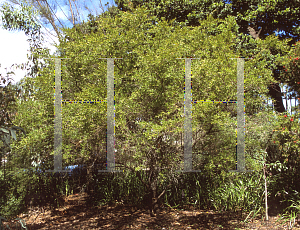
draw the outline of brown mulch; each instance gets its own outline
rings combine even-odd
[[[16,217],[24,219],[28,230],[34,230],[39,229],[43,230],[62,229],[86,230],[99,229],[115,229],[119,230],[128,229],[163,229],[167,230],[180,229],[230,229],[258,229],[263,230],[280,229],[284,230],[289,229],[287,223],[282,225],[276,221],[280,217],[276,216],[270,216],[269,221],[263,221],[260,217],[246,224],[241,222],[245,219],[247,215],[243,215],[236,213],[224,212],[220,213],[209,211],[194,210],[188,207],[184,210],[177,210],[169,208],[164,208],[154,217],[150,217],[148,211],[131,206],[119,204],[93,207],[86,205],[87,193],[69,195],[65,200],[65,206],[51,212],[49,208],[43,210],[32,210],[25,214],[22,214]],[[293,229],[300,229],[300,225],[295,224]]]

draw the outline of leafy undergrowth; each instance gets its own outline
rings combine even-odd
[[[28,230],[43,229],[79,229],[116,229],[120,230],[125,229],[183,229],[259,229],[290,229],[286,223],[282,225],[278,222],[279,216],[270,216],[269,221],[263,221],[260,216],[248,223],[243,223],[247,215],[239,213],[225,212],[220,213],[211,211],[194,210],[192,207],[186,207],[185,210],[179,210],[168,208],[162,208],[155,217],[151,217],[146,209],[139,209],[133,206],[118,204],[94,207],[86,204],[87,193],[69,195],[65,200],[66,202],[63,207],[51,212],[49,208],[45,208],[45,210],[31,210],[26,213],[13,218],[14,219],[18,217],[24,219]],[[293,229],[300,229],[300,225],[295,224]],[[10,221],[11,229],[15,229]],[[9,222],[4,222],[5,225]]]

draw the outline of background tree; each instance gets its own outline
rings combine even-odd
[[[30,54],[27,56],[29,60],[26,64],[14,64],[19,68],[24,69],[28,71],[28,75],[34,78],[38,73],[39,69],[42,65],[41,61],[36,58],[40,55],[49,53],[49,49],[43,49],[42,46],[43,41],[43,37],[40,30],[42,26],[34,19],[37,13],[33,8],[27,5],[23,1],[20,3],[21,9],[14,8],[6,3],[1,6],[2,26],[4,29],[11,30],[19,30],[24,31],[26,35],[30,37],[28,40],[30,44]],[[5,90],[1,95],[3,97],[3,103],[2,107],[7,110],[1,110],[4,111],[10,110],[11,114],[10,117],[12,118],[16,116],[17,112],[16,111],[17,106],[15,104],[8,109],[9,102],[16,102],[17,97],[21,101],[25,101],[32,96],[33,89],[32,84],[28,84],[31,80],[27,80],[27,83],[22,85],[20,83],[13,86],[9,82],[8,86],[4,87]],[[5,116],[1,117],[1,124],[3,125],[6,119],[10,119],[7,112]],[[10,94],[5,95],[5,91],[7,92],[10,88]],[[6,122],[9,127],[14,125],[12,123],[8,123]],[[14,72],[12,71],[7,74],[14,74]],[[3,83],[5,84],[6,80],[4,78]],[[31,66],[30,62],[34,63]]]
[[[54,30],[59,43],[63,36],[61,29],[68,27],[67,20],[71,22],[73,27],[77,26],[78,29],[82,29],[80,25],[85,21],[81,21],[85,18],[84,14],[80,15],[79,12],[84,12],[83,8],[89,11],[88,20],[90,25],[93,18],[93,10],[95,11],[96,15],[99,15],[98,9],[102,9],[104,13],[104,8],[100,2],[98,7],[92,4],[94,9],[89,8],[86,2],[81,1],[78,3],[75,1],[70,1],[60,4],[55,0],[55,2],[43,1],[10,0],[1,5],[0,11],[2,15],[3,28],[9,30],[19,30],[24,31],[26,35],[31,37],[27,40],[31,43],[30,48],[30,52],[27,63],[19,64],[14,64],[15,67],[23,70],[27,70],[26,76],[33,77],[37,74],[38,70],[44,67],[43,61],[35,59],[37,57],[31,54],[34,52],[41,54],[43,53],[47,56],[48,49],[42,48],[42,44],[44,41],[44,37],[48,37],[50,33],[46,27],[50,23]],[[34,93],[34,90],[27,87],[22,89],[21,84],[17,84],[17,86],[22,92],[18,97],[24,101],[24,97],[30,97],[29,95]],[[57,8],[66,16],[66,20],[59,19],[56,15],[57,13]],[[113,7],[103,14],[106,15],[115,14],[115,7]],[[67,12],[63,10],[63,6],[67,6],[71,10]],[[41,33],[41,27],[44,27],[48,33]],[[109,6],[108,2],[105,6]],[[53,44],[56,44],[55,40]]]
[[[241,49],[231,49],[235,46],[238,26],[233,17],[229,16],[225,21],[215,20],[211,17],[203,21],[196,28],[185,26],[175,25],[159,19],[145,10],[137,8],[130,13],[122,12],[113,16],[100,17],[82,26],[86,31],[79,28],[63,29],[65,35],[62,39],[59,48],[62,57],[72,58],[62,66],[64,99],[74,99],[83,100],[99,98],[104,99],[106,95],[106,61],[100,62],[98,57],[124,57],[124,60],[115,62],[116,101],[116,136],[117,150],[116,159],[132,172],[140,169],[149,168],[148,174],[138,176],[145,186],[145,197],[151,204],[150,210],[152,214],[155,205],[161,197],[174,175],[174,171],[182,160],[182,148],[174,143],[183,130],[177,127],[183,127],[183,105],[184,64],[174,58],[181,57],[198,57],[202,59],[193,61],[193,99],[221,100],[233,99],[236,94],[236,62],[228,58],[242,56],[249,53]],[[24,126],[29,136],[13,146],[14,153],[18,153],[12,162],[18,162],[28,168],[31,160],[39,157],[43,160],[42,171],[53,167],[53,84],[54,62],[48,59],[34,78],[28,78],[22,82],[23,87],[31,87],[35,93],[35,100],[24,101],[18,105],[19,116],[13,121]],[[193,126],[199,134],[198,138],[193,139],[194,154],[196,158],[194,169],[202,168],[207,172],[223,172],[234,167],[234,152],[231,147],[235,145],[234,130],[235,115],[233,106],[226,109],[216,105],[203,104],[194,105],[193,116]],[[99,152],[105,150],[106,109],[104,103],[94,106],[77,104],[66,106],[63,112],[64,119],[63,164],[89,163],[93,160],[92,149],[98,142]],[[275,81],[269,68],[273,64],[283,63],[283,55],[272,55],[273,48],[288,52],[287,41],[280,42],[275,36],[270,36],[265,39],[257,39],[254,59],[246,62],[245,66],[246,114],[251,120],[251,115],[262,102],[262,98],[255,98],[256,95],[266,95],[268,85]],[[249,153],[258,156],[257,149],[248,149]],[[49,57],[45,54],[35,53],[38,58]],[[206,151],[210,151],[210,155],[206,157],[199,155]],[[264,57],[273,58],[271,62]],[[28,151],[31,147],[35,151]]]
[[[0,126],[8,125],[12,125],[10,117],[14,114],[9,114],[9,108],[8,110],[9,105],[13,104],[14,101],[15,103],[15,92],[13,91],[13,87],[10,80],[7,85],[8,86],[2,86],[10,79],[9,75],[10,73],[7,74],[6,79],[1,75],[3,74],[0,75],[1,79],[1,83],[3,83],[0,87],[1,110],[0,111]]]
[[[233,48],[241,50],[246,50],[244,57],[252,57],[256,55],[253,48],[257,47],[256,43],[247,35],[251,33],[256,35],[252,38],[256,39],[259,31],[259,37],[263,39],[277,31],[284,31],[284,33],[278,35],[280,40],[291,38],[288,44],[290,46],[299,40],[300,35],[298,13],[300,9],[300,3],[296,0],[290,1],[286,0],[265,2],[259,2],[251,0],[243,1],[236,0],[228,1],[221,0],[213,1],[189,1],[173,0],[161,2],[162,1],[148,1],[136,0],[132,1],[124,0],[116,0],[118,10],[131,12],[131,10],[141,5],[144,5],[159,18],[164,18],[168,21],[174,19],[174,24],[178,24],[182,26],[190,26],[195,27],[199,25],[199,20],[204,20],[211,12],[213,17],[223,19],[230,15],[234,16],[239,27],[235,44]],[[275,110],[281,113],[285,111],[282,100],[283,93],[281,95],[279,84],[275,82],[269,85],[269,91],[268,95],[272,98]],[[282,65],[273,66],[274,56],[278,54],[283,55],[285,51],[276,49],[276,47],[272,47],[270,55],[264,57],[272,69],[274,77],[279,82],[281,75]],[[295,83],[288,82],[286,83],[295,85]]]
[[[60,3],[56,0],[52,2],[48,0],[39,0],[35,1],[31,0],[9,0],[9,2],[17,6],[19,6],[25,3],[27,4],[25,5],[33,7],[38,13],[42,21],[41,25],[45,26],[50,23],[55,32],[58,39],[61,40],[62,36],[62,28],[68,28],[66,20],[70,22],[73,27],[84,22],[85,17],[84,15],[84,11],[89,11],[88,18],[93,16],[93,10],[96,15],[99,15],[105,11],[100,0],[97,7],[95,2],[83,1],[64,1],[64,4]],[[65,17],[65,19],[58,18],[57,13],[58,9]],[[88,7],[87,3],[92,3],[92,9]],[[68,6],[66,7],[70,11],[63,10],[64,6]],[[97,11],[100,9],[103,11],[101,12]],[[109,5],[108,1],[105,6]]]
[[[183,93],[184,79],[183,63],[174,58],[197,56],[203,59],[193,62],[193,94],[194,100],[206,99],[211,100],[235,98],[236,92],[236,62],[228,59],[240,55],[233,52],[230,48],[234,41],[234,35],[231,31],[237,28],[233,18],[229,17],[224,21],[214,21],[211,17],[197,28],[172,26],[163,20],[154,25],[155,16],[151,16],[142,9],[137,9],[132,15],[124,12],[114,18],[101,18],[96,21],[98,28],[97,33],[85,34],[75,29],[64,29],[66,35],[59,48],[68,59],[62,70],[64,74],[62,85],[66,98],[79,100],[96,99],[104,99],[106,95],[105,83],[106,79],[106,62],[100,62],[98,58],[103,56],[124,58],[121,63],[116,61],[115,67],[116,123],[117,162],[133,172],[140,169],[148,168],[150,173],[140,177],[146,188],[145,198],[151,203],[151,214],[159,198],[163,195],[167,185],[161,181],[174,177],[179,162],[183,161],[181,154],[183,149],[174,143],[182,131],[183,123],[182,119],[184,91]],[[63,162],[75,164],[89,162],[92,142],[100,143],[100,148],[105,149],[105,104],[84,107],[78,104],[66,105],[67,111],[63,111],[64,121],[63,135],[64,149]],[[15,121],[31,128],[26,141],[15,146],[15,150],[26,156],[25,146],[29,145],[41,150],[46,168],[53,164],[53,158],[49,157],[53,151],[46,140],[54,140],[52,127],[53,117],[52,87],[54,63],[50,61],[35,79],[34,85],[40,90],[34,96],[39,102],[24,102],[19,109],[32,108],[30,112],[24,112]],[[215,169],[215,165],[219,165],[219,170],[228,170],[228,167],[234,167],[234,151],[229,147],[235,145],[234,132],[234,128],[229,129],[233,132],[222,134],[235,119],[230,112],[221,112],[219,107],[200,104],[195,107],[194,127],[202,128],[202,138],[215,142],[209,134],[215,133],[216,150],[223,145],[224,149],[214,153],[206,167],[207,171]],[[262,99],[253,98],[251,92],[264,93],[269,82],[273,80],[270,71],[264,65],[265,61],[258,56],[254,60],[248,61],[244,68],[248,78],[245,84],[246,88],[247,108]],[[205,147],[199,143],[201,138],[193,141],[196,156],[202,153]],[[260,42],[259,49],[266,46],[277,38],[273,37]],[[29,125],[34,121],[31,111],[39,122],[33,127]],[[200,157],[198,167],[204,164],[205,159]],[[212,123],[208,128],[201,124],[207,122]],[[95,139],[90,137],[98,133],[101,134]],[[220,56],[220,50],[228,55]],[[263,78],[256,79],[259,72]],[[214,65],[209,61],[215,59]],[[73,126],[78,127],[75,133]],[[216,35],[211,35],[212,29]],[[77,107],[81,106],[79,113]],[[217,80],[223,78],[222,82]],[[41,114],[37,119],[37,114]]]
[[[143,1],[137,0],[133,1],[121,0],[116,2],[117,7],[113,6],[108,8],[109,10],[101,15],[105,16],[109,15],[113,17],[120,11],[131,12],[135,8],[142,5],[146,6],[159,19],[163,17],[168,21],[175,19],[173,23],[182,26],[199,26],[199,20],[205,19],[208,14],[212,13],[213,17],[223,19],[228,15],[234,16],[239,26],[237,35],[237,39],[233,48],[247,50],[245,56],[253,56],[257,55],[253,52],[253,45],[256,46],[247,35],[251,33],[256,34],[262,39],[277,31],[282,30],[286,32],[278,35],[280,39],[291,38],[289,45],[294,44],[299,38],[297,10],[299,10],[299,3],[297,0],[291,1],[283,0],[279,2],[264,2],[260,3],[250,0],[241,2],[239,1],[199,1],[186,2],[180,1],[165,1],[164,3],[157,1]],[[58,6],[62,10],[61,6],[57,3],[52,5],[47,1],[38,1],[32,2],[28,1],[28,3],[38,9],[42,17],[48,22],[50,22],[60,40],[61,39],[60,30],[58,24],[64,28],[62,21],[58,19],[55,12]],[[282,100],[282,94],[280,88],[279,83],[274,82],[268,88],[269,92],[268,94],[273,100],[275,110],[281,113],[285,111]],[[73,26],[77,25],[78,29],[82,30],[82,22],[80,19],[85,17],[79,15],[79,11],[83,11],[75,0],[72,5],[70,1],[66,3],[70,7],[69,17],[64,11],[64,13]],[[269,64],[271,67],[276,80],[280,80],[282,65],[272,66],[273,56],[279,53],[282,55],[284,51],[272,48],[272,51],[269,57],[264,57],[270,60]],[[84,8],[92,12],[84,1]],[[20,4],[20,2],[10,0],[15,4]],[[96,17],[100,17],[95,7]],[[94,16],[90,13],[89,20]],[[100,8],[104,11],[103,7],[100,3]],[[287,84],[295,84],[290,82]]]
[[[291,96],[291,98],[298,98],[299,101],[300,93],[300,76],[299,72],[300,72],[299,68],[300,58],[300,40],[293,45],[295,49],[292,49],[290,53],[289,58],[286,62],[286,63],[287,64],[282,66],[283,70],[282,69],[282,74],[280,82],[287,82],[290,87],[289,86],[289,91],[293,92]]]
[[[36,56],[49,53],[49,49],[45,49],[43,46],[44,38],[41,32],[41,27],[40,23],[35,20],[37,12],[33,10],[33,7],[27,5],[22,1],[20,4],[21,8],[20,9],[12,7],[12,6],[6,3],[2,4],[0,10],[3,24],[2,25],[3,28],[9,30],[17,30],[24,31],[27,36],[29,36],[28,42],[30,43],[30,53],[27,55],[28,59],[28,63],[16,64],[18,63],[12,65],[17,67],[28,72],[25,74],[30,77],[35,77],[38,73],[39,69],[43,67],[43,63]],[[20,89],[18,95],[18,99],[24,99],[30,95],[30,93],[33,93],[33,89],[21,89],[20,84],[16,84],[16,87]],[[11,72],[13,75],[14,73],[12,70]]]
[[[31,145],[25,145],[24,151],[26,154],[22,155],[14,151],[14,143],[11,144],[9,140],[11,134],[13,138],[15,138],[14,127],[20,128],[18,126],[14,126],[14,121],[20,111],[25,115],[31,107],[30,105],[25,109],[25,112],[20,110],[19,106],[22,102],[27,101],[32,103],[33,95],[38,89],[35,88],[33,83],[35,78],[44,65],[39,58],[45,57],[49,57],[49,49],[42,48],[43,38],[40,31],[41,25],[33,19],[36,13],[32,8],[22,2],[19,9],[6,4],[1,5],[2,26],[4,29],[13,30],[22,30],[31,38],[27,39],[30,43],[30,54],[27,56],[29,60],[26,64],[15,64],[17,67],[27,71],[27,77],[20,82],[13,86],[9,84],[4,88],[4,92],[11,88],[10,93],[3,96],[2,90],[1,95],[3,99],[2,103],[2,107],[4,107],[11,101],[8,96],[12,97],[16,103],[7,107],[7,111],[11,114],[10,118],[13,124],[8,124],[9,128],[2,129],[1,134],[1,139],[5,141],[2,143],[1,150],[8,141],[12,149],[8,155],[6,168],[4,171],[4,178],[0,178],[3,183],[1,181],[1,213],[6,210],[10,210],[5,214],[10,215],[20,211],[24,207],[23,202],[27,194],[29,189],[29,193],[37,192],[33,189],[28,188],[28,184],[33,184],[37,185],[37,180],[23,172],[23,168],[31,168],[33,161],[39,162],[35,151],[32,151]],[[30,128],[23,126],[24,133],[28,133]],[[48,181],[49,187],[54,186]],[[48,194],[47,190],[44,190],[44,194]],[[32,153],[29,159],[25,158]],[[32,123],[36,122],[33,117]],[[52,198],[55,199],[54,195],[52,193]],[[3,121],[2,116],[0,121]],[[52,126],[53,124],[53,116],[52,119]],[[0,173],[3,173],[1,169]]]
[[[8,85],[4,86],[0,86],[0,144],[0,169],[3,173],[4,182],[0,185],[1,197],[6,203],[7,199],[6,192],[5,190],[7,185],[6,176],[6,160],[7,154],[11,149],[11,144],[12,142],[11,137],[16,140],[17,140],[16,130],[21,130],[26,135],[25,131],[20,127],[14,126],[13,121],[12,123],[13,118],[17,115],[16,110],[16,100],[15,96],[17,91],[18,91],[15,87],[11,85],[9,74],[11,73],[6,73],[8,74],[5,78],[0,73],[1,80],[0,85],[4,84],[9,81]]]

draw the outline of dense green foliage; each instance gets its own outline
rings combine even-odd
[[[19,114],[13,118],[14,125],[24,128],[28,135],[21,140],[13,143],[8,162],[10,186],[3,195],[10,199],[10,204],[0,211],[2,215],[8,216],[16,213],[20,210],[7,210],[18,206],[22,207],[25,197],[30,193],[45,194],[45,200],[53,206],[60,196],[85,186],[95,204],[119,201],[148,205],[153,209],[153,201],[175,206],[190,203],[202,208],[211,208],[219,210],[262,210],[264,188],[262,176],[262,170],[265,164],[271,173],[267,176],[271,188],[267,195],[274,197],[277,192],[285,190],[288,194],[298,189],[299,179],[290,175],[299,175],[299,129],[298,116],[290,117],[268,111],[263,105],[263,99],[257,95],[267,96],[268,86],[277,81],[272,74],[277,65],[288,66],[290,53],[296,50],[290,50],[286,40],[280,41],[273,35],[257,40],[251,40],[254,49],[235,49],[239,27],[234,16],[228,16],[224,20],[214,19],[211,15],[199,21],[197,27],[181,26],[156,17],[144,8],[136,8],[130,13],[122,11],[112,17],[108,16],[93,20],[90,25],[94,28],[85,32],[76,28],[64,29],[64,37],[58,47],[61,54],[60,58],[71,58],[62,60],[62,81],[63,99],[74,100],[106,100],[107,61],[98,58],[124,58],[115,60],[115,112],[116,164],[126,172],[112,175],[108,173],[97,174],[94,167],[80,179],[57,177],[23,173],[23,168],[37,170],[37,164],[32,167],[32,161],[42,163],[38,168],[44,171],[53,168],[54,141],[53,132],[54,109],[53,102],[53,89],[55,68],[53,59],[45,59],[45,64],[37,69],[36,76],[23,79],[21,83],[22,89],[29,89],[34,92],[34,97],[18,100],[15,110]],[[250,174],[236,174],[227,172],[235,168],[236,122],[236,104],[193,103],[193,169],[201,170],[201,173],[180,174],[176,172],[183,162],[183,147],[173,141],[179,141],[183,132],[184,84],[184,60],[175,58],[195,57],[192,64],[193,100],[236,100],[236,59],[229,59],[248,55],[254,58],[245,62],[245,112],[246,124],[245,141],[246,167],[255,171]],[[65,104],[62,109],[63,123],[63,165],[80,164],[93,165],[102,163],[105,158],[106,140],[106,103],[97,104]],[[40,58],[50,58],[47,52],[33,53]],[[281,184],[290,177],[288,188]],[[33,182],[31,188],[26,187],[29,181]],[[1,173],[0,180],[4,180]]]
[[[201,20],[205,20],[210,13],[214,18],[223,19],[229,16],[233,16],[238,26],[236,33],[235,45],[232,48],[239,52],[243,52],[242,56],[247,57],[252,57],[257,55],[257,45],[254,39],[265,39],[274,33],[282,30],[285,32],[276,36],[282,41],[289,38],[288,43],[290,47],[299,40],[299,20],[298,13],[300,5],[298,1],[281,0],[279,1],[263,1],[249,0],[245,1],[235,0],[230,1],[218,0],[194,1],[170,0],[165,1],[147,0],[117,0],[117,8],[113,7],[104,16],[109,15],[113,17],[120,11],[133,13],[134,9],[140,6],[145,6],[149,14],[154,14],[158,20],[163,18],[168,21],[172,20],[172,25],[180,25],[181,27],[190,26],[195,27],[199,26]],[[282,81],[282,65],[275,62],[274,58],[278,55],[286,55],[289,49],[282,49],[281,46],[274,46],[274,42],[270,48],[270,52],[266,52],[263,57],[267,62],[271,70],[276,81]],[[275,110],[281,113],[285,111],[282,101],[282,95],[277,91],[280,90],[278,83],[274,82],[268,86],[268,94],[274,102]],[[294,87],[299,81],[299,76],[297,81],[285,81],[290,87]],[[152,23],[158,22],[153,20]],[[214,31],[210,31],[214,35]]]

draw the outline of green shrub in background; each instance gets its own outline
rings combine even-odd
[[[281,204],[281,206],[284,210],[283,217],[287,217],[290,221],[290,228],[295,220],[295,217],[300,214],[300,198],[299,194],[300,190],[300,137],[299,114],[291,115],[285,113],[278,117],[276,126],[273,131],[274,133],[273,138],[269,146],[270,152],[268,156],[268,166],[270,173],[270,192],[272,197]]]
[[[198,208],[203,209],[211,209],[219,211],[233,211],[240,210],[249,213],[249,218],[254,217],[259,211],[263,211],[264,193],[263,175],[261,170],[257,170],[251,173],[229,173],[223,169],[213,168],[210,172],[210,167],[207,166],[201,173],[181,174],[177,173],[173,174],[172,185],[165,193],[163,197],[163,201],[166,206],[182,208],[186,205],[193,205]],[[267,143],[267,173],[268,195],[271,201],[273,197],[280,198],[281,203],[285,203],[286,215],[295,216],[299,211],[299,198],[298,194],[299,188],[298,178],[294,176],[299,174],[299,165],[297,161],[297,154],[298,149],[293,137],[298,133],[297,127],[297,123],[290,123],[293,118],[284,115],[278,118],[277,131],[279,127],[283,130],[279,133],[273,132],[271,138]],[[137,176],[137,172],[144,176],[148,172],[140,170],[134,173],[130,172],[114,174],[106,173],[95,174],[93,181],[89,186],[93,188],[93,192],[89,192],[91,202],[95,204],[111,204],[117,201],[126,204],[136,205],[142,207],[147,203],[147,192]],[[31,190],[35,193],[44,191],[50,201],[55,203],[55,196],[50,196],[51,191],[60,194],[66,194],[66,186],[68,186],[68,191],[73,189],[78,186],[78,182],[62,177],[29,175],[20,170],[16,173],[7,173],[9,189],[0,194],[6,194],[9,205],[1,205],[1,216],[12,216],[21,211],[21,207],[25,205],[23,200],[28,190],[25,185],[32,184]],[[166,178],[160,177],[159,185],[168,184],[172,178]],[[159,186],[158,193],[162,192],[162,186]]]
[[[143,197],[145,193],[145,189],[139,180],[136,174],[139,173],[144,173],[142,172],[138,171],[134,173],[125,172],[127,173],[120,173],[116,174],[108,173],[99,173],[97,178],[98,179],[94,181],[93,190],[89,190],[87,191],[90,196],[89,201],[95,205],[102,204],[113,203],[117,201],[126,204],[139,205],[142,203]]]
[[[61,198],[61,193],[60,195],[61,188],[63,188],[66,182],[61,178],[56,177],[52,175],[44,175],[42,176],[37,174],[32,171],[24,171],[24,169],[19,169],[14,172],[10,171],[7,173],[5,183],[2,175],[0,178],[1,183],[0,204],[0,215],[4,217],[9,219],[21,213],[26,211],[30,203],[34,205],[39,205],[40,207],[49,205],[53,209],[57,208],[60,205],[62,205]],[[35,200],[31,200],[32,197]]]
[[[211,196],[212,203],[215,210],[233,211],[240,210],[249,212],[262,205],[263,201],[264,188],[263,183],[262,176],[263,176],[261,172],[255,172],[253,173],[244,173],[229,175],[225,178],[223,178],[223,181]]]
[[[10,173],[12,172],[7,173],[6,177],[6,181],[4,181],[3,175],[2,173],[0,178],[1,182],[1,189],[0,198],[1,196],[0,203],[1,201],[0,208],[0,215],[4,217],[9,218],[18,214],[23,211],[24,211],[24,199],[26,192],[26,187],[28,183],[30,180],[29,176],[23,170],[19,170],[15,173]]]
[[[186,205],[192,205],[200,209],[210,209],[218,211],[235,211],[237,210],[250,211],[262,205],[263,184],[261,179],[262,175],[256,172],[251,174],[247,173],[235,174],[231,173],[221,174],[216,173],[208,174],[200,173],[183,175],[179,181],[178,186],[174,186],[168,190],[165,196],[165,200],[168,206],[172,206],[182,208]]]

